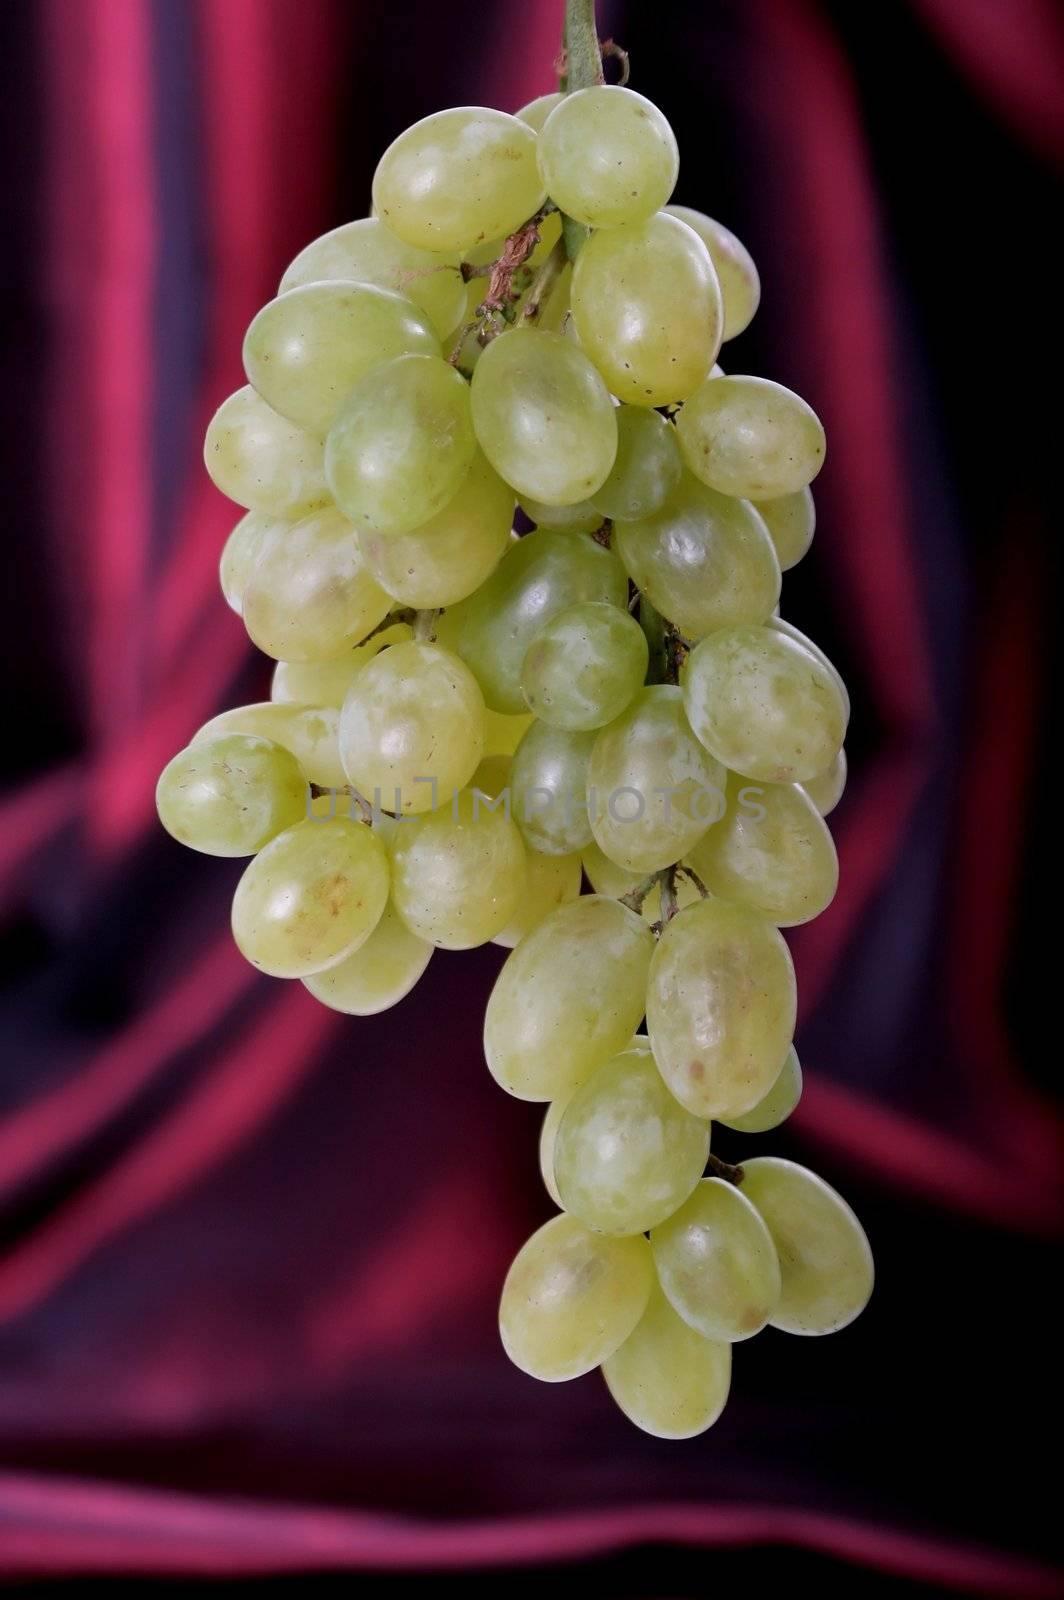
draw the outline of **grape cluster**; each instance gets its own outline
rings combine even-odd
[[[511,946],[486,1009],[485,1052],[490,1072],[511,1095],[549,1103],[540,1144],[544,1182],[562,1211],[523,1246],[505,1282],[499,1319],[505,1349],[524,1371],[553,1382],[600,1367],[622,1411],[650,1433],[682,1438],[710,1426],[727,1400],[731,1345],[769,1325],[807,1335],[841,1328],[861,1311],[873,1284],[868,1242],[845,1202],[808,1170],[769,1156],[732,1168],[710,1155],[711,1120],[751,1133],[778,1126],[800,1098],[794,972],[781,929],[814,918],[834,896],[838,861],[825,820],[845,785],[846,690],[828,658],[778,613],[781,573],[804,555],[815,530],[810,483],[824,461],[824,430],[806,402],[768,379],[723,374],[717,353],[755,314],[761,289],[751,256],[721,223],[669,202],[679,169],[676,141],[661,111],[627,87],[601,84],[536,100],[516,116],[472,106],[421,120],[384,152],[373,183],[373,214],[313,241],[292,263],[244,339],[247,385],[224,402],[207,429],[205,460],[217,487],[246,510],[221,555],[222,592],[274,669],[271,700],[216,716],[166,768],[157,788],[161,820],[176,838],[208,854],[252,857],[234,894],[232,927],[240,951],[265,974],[298,979],[325,1005],[358,1016],[392,1007],[418,981],[435,949]]]

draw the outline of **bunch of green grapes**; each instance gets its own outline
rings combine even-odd
[[[487,1007],[484,1048],[491,1073],[514,1096],[549,1103],[542,1139],[543,1178],[562,1211],[521,1250],[504,1285],[500,1321],[505,1348],[523,1370],[552,1382],[601,1367],[621,1410],[649,1432],[681,1438],[714,1422],[728,1395],[731,1344],[770,1325],[801,1333],[831,1332],[856,1316],[872,1288],[868,1242],[846,1204],[811,1172],[768,1156],[731,1169],[709,1155],[711,1119],[752,1132],[777,1126],[799,1100],[793,965],[780,929],[815,917],[834,896],[838,862],[824,818],[843,792],[848,699],[838,674],[820,650],[777,614],[782,573],[807,551],[815,523],[809,484],[825,458],[822,425],[799,396],[761,377],[724,375],[717,354],[753,317],[761,290],[751,256],[720,222],[670,203],[679,160],[665,116],[635,91],[599,81],[536,101],[515,116],[475,106],[445,110],[410,127],[382,156],[373,185],[373,213],[313,241],[291,264],[243,342],[247,384],[224,402],[208,427],[204,458],[215,485],[245,510],[221,556],[222,593],[274,667],[270,701],[223,712],[161,774],[157,808],[173,836],[206,854],[251,857],[235,892],[231,923],[238,948],[264,974],[298,979],[325,1005],[361,1017],[395,1005],[417,982],[437,948],[511,947]]]

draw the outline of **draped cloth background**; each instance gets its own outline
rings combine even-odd
[[[1061,1218],[1058,1041],[1038,1013],[1057,999],[1048,872],[1057,835],[1043,742],[1052,643],[1048,508],[1060,495],[1037,383],[1059,271],[1045,238],[1064,141],[1059,20],[1049,0],[697,0],[611,6],[601,25],[632,50],[634,85],[661,104],[681,138],[680,199],[732,223],[761,264],[765,305],[723,364],[776,377],[810,397],[829,429],[814,553],[785,583],[784,611],[826,645],[853,687],[852,787],[835,815],[843,882],[832,910],[794,936],[808,1092],[789,1129],[764,1143],[821,1169],[859,1208],[879,1258],[878,1293],[857,1326],[823,1342],[768,1335],[737,1351],[733,1400],[715,1431],[684,1446],[648,1440],[620,1420],[598,1379],[540,1387],[510,1368],[496,1342],[494,1304],[508,1258],[549,1209],[536,1172],[537,1111],[497,1092],[480,1058],[479,1022],[501,951],[437,956],[412,1000],[379,1020],[346,1021],[244,965],[229,942],[227,906],[240,865],[189,856],[159,832],[151,804],[156,771],[217,708],[264,695],[268,673],[217,594],[216,559],[234,516],[201,471],[200,436],[215,405],[240,382],[241,332],[298,246],[366,206],[375,157],[405,124],[447,103],[519,104],[550,87],[561,0],[371,6],[367,0],[43,0],[0,8],[4,75],[4,681],[11,686],[0,810],[4,1040],[0,1087],[0,1571],[8,1580],[373,1573],[387,1586],[460,1569],[475,1592],[523,1586],[576,1562],[604,1592],[687,1592],[783,1570],[835,1593],[1057,1594],[1055,1513],[1041,1440],[1060,1359],[1047,1296]]]

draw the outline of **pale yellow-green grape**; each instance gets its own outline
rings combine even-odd
[[[484,703],[473,675],[455,655],[435,644],[413,640],[392,647],[380,654],[359,673],[345,701],[340,720],[340,752],[349,781],[365,796],[378,801],[381,809],[410,815],[425,812],[444,803],[469,781],[482,756],[484,741]]]
[[[411,932],[390,901],[365,944],[337,965],[302,980],[310,993],[326,1006],[349,1015],[360,1016],[375,1015],[393,1007],[411,991],[423,974],[435,947]]]
[[[393,602],[373,577],[362,554],[352,524],[333,507],[312,513],[295,524],[279,523],[264,538],[243,597],[243,619],[251,640],[268,655],[289,662],[327,661],[346,656],[386,616]]]
[[[541,330],[561,334],[573,342],[577,342],[571,311],[572,264],[567,262],[562,269],[542,307],[537,324]]]
[[[873,1288],[874,1266],[869,1242],[856,1216],[846,1202],[817,1175],[794,1163],[777,1157],[760,1157],[744,1163],[743,1190],[763,1217],[777,1247],[782,1273],[782,1295],[770,1321],[773,1326],[794,1334],[819,1335],[837,1331],[852,1322],[866,1306]]]
[[[587,356],[562,335],[528,327],[511,329],[491,341],[478,361],[471,384],[472,416],[478,442],[497,471],[518,493],[545,504],[567,506],[586,500],[599,489],[613,466],[617,444],[617,425],[608,389]]]
[[[523,1371],[543,1381],[558,1382],[578,1377],[607,1360],[641,1320],[654,1279],[649,1247],[644,1237],[610,1238],[592,1233],[575,1219],[563,1214],[546,1223],[522,1247],[510,1268],[503,1286],[499,1315],[500,1335],[508,1357]]]
[[[781,569],[785,571],[794,567],[809,550],[814,535],[816,523],[815,507],[811,491],[808,486],[776,499],[758,501],[755,506],[764,521],[775,548]]]
[[[709,635],[690,653],[683,672],[684,703],[690,726],[705,746],[731,770],[758,781],[784,783],[805,781],[827,770],[835,760],[846,732],[846,709],[833,674],[809,650],[790,637],[769,627],[735,627]]]
[[[388,897],[389,873],[386,849],[367,825],[340,817],[324,821],[309,816],[275,837],[250,863],[237,885],[232,911],[232,931],[240,952],[260,970],[275,977],[302,978],[339,963],[367,940],[381,918]]]
[[[833,811],[839,802],[845,789],[847,776],[847,760],[845,749],[840,749],[832,765],[822,773],[804,781],[802,786],[822,816],[827,816]]]
[[[824,430],[814,410],[794,392],[770,380],[749,376],[724,376],[709,379],[692,394],[675,420],[680,448],[690,469],[705,483],[725,494],[757,500],[773,499],[797,491],[812,481],[822,467],[826,450]]]
[[[615,1234],[642,1233],[657,1226],[680,1207],[702,1177],[711,1144],[709,1123],[683,1109],[667,1089],[649,1051],[639,1049],[622,1053],[600,1066],[572,1097],[561,1120],[554,1146],[554,1176],[563,1209],[597,1231]]]
[[[537,134],[525,122],[497,110],[473,106],[451,108],[426,117],[404,131],[386,150],[373,178],[373,208],[391,232],[407,244],[435,251],[466,250],[487,240],[509,235],[538,210],[545,198],[545,185],[539,174],[536,159]]]
[[[529,707],[544,723],[573,731],[602,727],[620,715],[644,682],[648,661],[646,634],[626,611],[603,601],[588,601],[571,606],[553,616],[534,637],[525,654],[521,675],[522,692]]]
[[[582,732],[556,729],[538,720],[534,721],[515,752],[511,774],[511,812],[529,847],[546,854],[566,855],[584,848],[591,841],[592,833],[587,803],[587,774],[591,752],[597,736],[594,730]]]
[[[763,1098],[749,1112],[720,1119],[726,1126],[743,1133],[762,1133],[781,1125],[791,1114],[800,1100],[803,1084],[801,1068],[796,1050],[791,1045],[777,1078]]]
[[[774,549],[761,517],[748,501],[732,498],[707,488],[687,472],[673,496],[655,513],[641,521],[617,523],[613,543],[630,576],[657,609],[689,639],[697,639],[720,628],[765,621],[780,598],[781,575]]]
[[[713,1177],[702,1180],[677,1212],[652,1231],[651,1246],[659,1283],[667,1299],[684,1321],[704,1337],[735,1343],[757,1334],[773,1316],[781,1300],[781,1267],[770,1230],[744,1192],[728,1182]]]
[[[653,514],[677,488],[681,479],[682,465],[674,429],[658,412],[639,406],[623,405],[617,408],[618,446],[614,466],[605,482],[593,497],[596,512],[615,521],[636,521]]]
[[[314,434],[325,435],[348,394],[360,380],[384,362],[408,353],[439,357],[440,344],[428,315],[404,296],[368,283],[332,282],[308,284],[288,291],[262,307],[248,328],[243,351],[245,371],[252,385],[274,409]]]
[[[708,249],[719,279],[724,309],[724,340],[732,339],[747,327],[755,314],[760,300],[760,281],[756,266],[750,254],[734,234],[722,224],[700,212],[684,206],[671,205],[666,208],[669,213],[694,229]]]
[[[628,872],[607,857],[596,842],[592,841],[582,851],[581,860],[584,871],[595,892],[615,898],[622,898],[643,883],[648,874],[637,872]],[[646,922],[652,925],[662,918],[661,890],[655,885],[644,898],[640,912]],[[678,874],[674,888],[678,910],[701,898],[699,890],[684,874]],[[650,1048],[645,1036],[642,1036],[645,1047]]]
[[[740,1114],[756,1105],[775,1080],[793,1036],[796,1016],[796,989],[792,962],[784,938],[770,922],[743,907],[710,898],[688,906],[665,926],[651,964],[646,1000],[648,1031],[654,1056],[665,1082],[684,1106],[704,1118]]]
[[[295,518],[328,504],[331,496],[325,479],[323,441],[275,412],[249,384],[223,402],[207,427],[203,455],[208,474],[219,490],[240,505],[275,516]]]
[[[588,500],[572,506],[547,506],[525,496],[519,503],[521,508],[536,527],[543,527],[558,531],[590,533],[600,529],[605,517]]]
[[[525,122],[537,132],[541,130],[546,118],[561,101],[563,97],[561,93],[554,92],[542,95],[534,99],[515,113],[518,118]]]
[[[408,533],[387,535],[366,531],[360,535],[360,545],[375,579],[395,599],[420,610],[449,606],[473,593],[490,575],[509,546],[514,507],[514,495],[478,450],[463,482],[445,506],[427,522]]]
[[[490,1072],[506,1091],[525,1100],[550,1100],[569,1094],[601,1064],[623,1049],[642,1018],[647,975],[655,939],[643,920],[613,899],[585,895],[551,913],[514,948],[500,972],[488,1002],[484,1032],[485,1055]]]
[[[530,714],[507,715],[488,709],[485,714],[485,735],[484,756],[512,756],[534,719]]]
[[[519,832],[504,808],[469,790],[463,790],[440,808],[400,824],[391,843],[393,900],[403,921],[418,936],[446,949],[468,949],[487,942],[510,923],[522,903],[527,873],[524,847]]]
[[[688,1439],[705,1431],[720,1417],[728,1398],[731,1373],[731,1345],[702,1337],[675,1313],[657,1284],[653,1285],[644,1315],[628,1338],[602,1365],[603,1376],[613,1398],[625,1416],[646,1433],[665,1439]]]
[[[689,227],[664,212],[633,226],[596,232],[581,249],[573,270],[571,297],[573,317],[580,344],[619,400],[650,408],[685,400],[707,379],[719,349],[723,320],[719,285],[707,248]]]
[[[242,615],[244,593],[260,549],[266,536],[278,523],[279,519],[266,513],[250,511],[245,514],[232,530],[223,549],[219,566],[220,585],[226,602],[237,615]]]
[[[571,1099],[571,1095],[564,1095],[550,1102],[541,1127],[539,1146],[539,1159],[541,1175],[546,1189],[553,1202],[561,1209],[562,1203],[554,1177],[554,1150],[559,1125]]]
[[[629,872],[648,874],[679,861],[723,812],[726,773],[692,734],[684,715],[682,693],[676,685],[657,684],[641,689],[624,713],[598,734],[587,769],[588,805],[594,838],[606,854]]]
[[[476,676],[490,708],[513,715],[527,709],[521,686],[521,673],[526,651],[542,627],[560,611],[580,601],[603,601],[621,609],[627,605],[627,579],[618,556],[586,535],[538,529],[513,544],[485,583],[464,603],[452,645]]]
[[[646,219],[668,200],[675,185],[679,167],[678,147],[672,129],[659,109],[642,96],[622,86],[598,85],[567,94],[549,115],[540,132],[538,148],[539,168],[548,194],[562,211],[590,228],[609,228]]]
[[[326,440],[326,473],[335,501],[360,530],[386,535],[409,533],[437,515],[460,488],[472,464],[476,450],[467,383],[458,372],[439,356],[410,354],[382,364],[355,386],[348,396]]]
[[[581,862],[578,854],[559,856],[526,849],[527,875],[520,903],[512,920],[492,939],[495,944],[511,949],[553,910],[576,899],[581,890]]]
[[[193,737],[191,744],[196,745],[224,734],[232,733],[268,739],[290,751],[301,767],[308,782],[332,789],[343,788],[348,781],[340,760],[339,745],[339,713],[334,706],[286,704],[261,702],[243,706],[229,708],[203,725]]]
[[[773,615],[766,620],[765,626],[777,633],[782,634],[800,644],[823,665],[834,680],[844,707],[847,724],[850,716],[850,699],[848,690],[842,676],[821,647],[789,621],[778,615]]]
[[[727,812],[688,853],[689,863],[713,895],[750,907],[781,927],[799,925],[819,915],[834,899],[839,873],[836,850],[828,827],[803,789],[793,784],[755,784],[732,773],[727,784]]]
[[[409,640],[413,633],[408,623],[397,622],[381,629],[341,657],[325,662],[276,662],[271,682],[271,700],[281,703],[336,707],[339,711],[356,676],[378,653],[392,645]]]
[[[299,821],[305,814],[308,783],[298,763],[289,751],[276,743],[260,738],[231,734],[189,746],[169,761],[158,780],[155,804],[164,827],[178,842],[213,856],[236,857],[253,854],[284,829]]]
[[[416,248],[401,242],[374,216],[347,223],[319,237],[301,251],[286,270],[278,290],[281,294],[306,284],[337,280],[372,285],[404,295],[427,314],[439,339],[448,337],[464,318],[467,288],[460,271],[461,259],[458,251],[440,253]]]

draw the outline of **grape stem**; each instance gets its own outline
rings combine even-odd
[[[436,637],[442,607],[428,610],[419,610],[414,612],[412,625],[414,641],[434,643]]]
[[[309,787],[312,797],[317,798],[330,793],[334,797],[338,794],[346,794],[355,802],[361,814],[361,820],[367,825],[372,825],[373,809],[370,803],[357,789],[349,785],[335,788],[310,782]]]
[[[549,199],[539,211],[506,239],[501,255],[492,262],[480,266],[463,264],[461,270],[464,280],[487,276],[488,284],[485,296],[476,309],[475,318],[460,329],[456,342],[448,358],[450,364],[459,369],[461,353],[467,338],[473,333],[481,345],[487,344],[514,321],[516,303],[531,284],[534,289],[547,265],[533,278],[526,262],[540,240],[540,227],[545,218],[557,209]],[[560,270],[559,264],[550,282],[544,284],[539,293],[539,307],[543,304]]]
[[[547,303],[568,258],[563,238],[559,238],[540,267],[529,288],[522,314],[524,320],[528,322],[536,321]]]
[[[565,94],[604,83],[603,50],[598,37],[595,14],[595,0],[566,0],[562,48],[557,64],[559,71],[559,90]],[[563,213],[562,222],[562,236],[568,258],[573,262],[588,236],[588,229]]]
[[[646,899],[660,881],[661,876],[660,872],[654,872],[620,898],[620,903],[636,913],[640,912]]]
[[[691,882],[703,899],[710,897],[710,892],[701,877],[687,864],[680,864],[677,869]]]
[[[710,1152],[707,1159],[707,1173],[737,1186],[741,1184],[745,1175],[744,1170],[741,1165],[735,1165],[725,1162]]]

